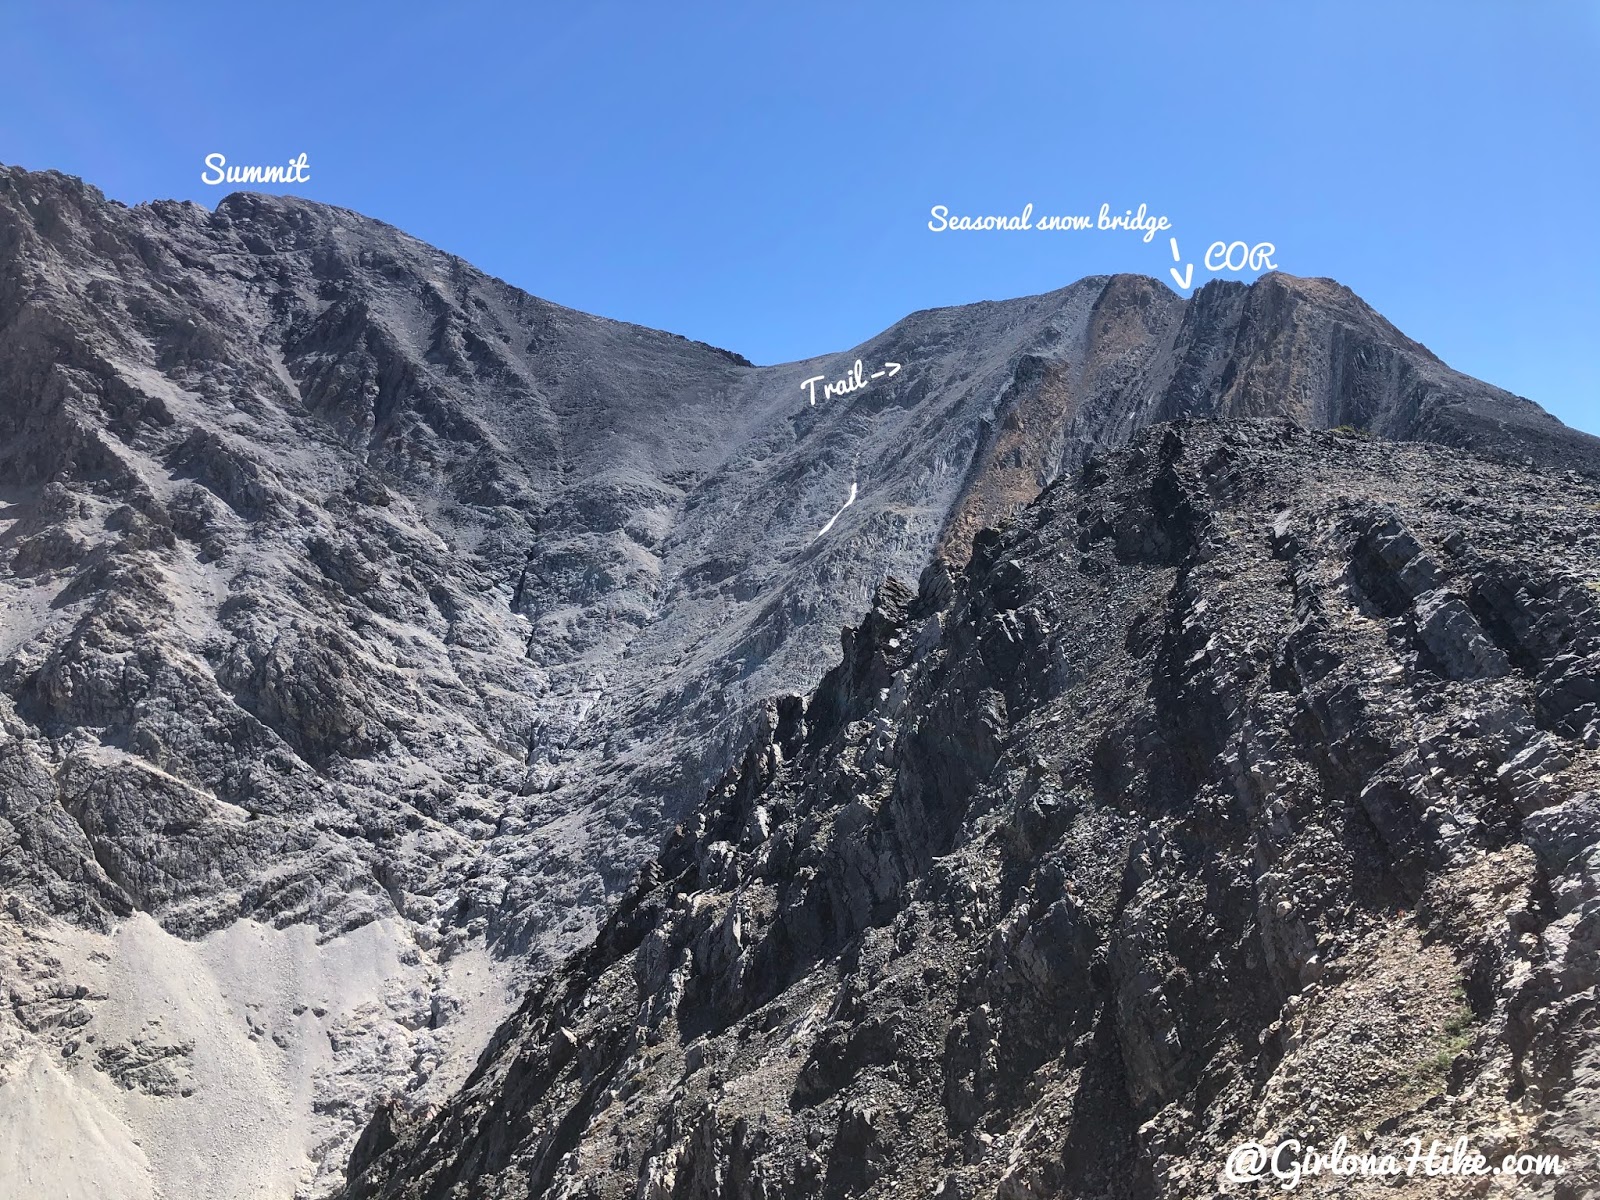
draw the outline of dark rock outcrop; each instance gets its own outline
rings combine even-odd
[[[375,220],[294,197],[230,195],[214,211],[167,201],[125,208],[74,178],[0,167],[0,972],[18,981],[0,1012],[0,1089],[36,1056],[64,1062],[69,1045],[192,1046],[194,1106],[163,1083],[102,1121],[148,1146],[155,1189],[232,1196],[281,1169],[281,1190],[324,1190],[375,1103],[391,1103],[397,1129],[456,1084],[505,996],[588,940],[634,874],[760,728],[850,729],[904,668],[870,627],[810,706],[767,711],[765,697],[811,691],[881,578],[923,579],[920,597],[881,592],[881,625],[912,619],[896,652],[928,653],[955,593],[948,565],[975,551],[999,598],[1024,595],[1027,573],[984,529],[1156,419],[1271,414],[1532,460],[1544,472],[1596,473],[1598,444],[1517,398],[1450,370],[1334,282],[1271,275],[1250,286],[1214,282],[1187,302],[1149,278],[1091,277],[1044,296],[920,312],[841,354],[767,368],[689,339],[574,312],[525,294]],[[1461,586],[1436,548],[1421,557],[1374,512],[1349,567],[1366,606],[1399,620],[1419,662],[1459,684],[1532,679],[1531,719],[1548,736],[1510,769],[1536,785],[1592,722],[1594,648],[1573,631],[1571,589],[1530,573]],[[860,868],[804,920],[877,920],[961,821],[959,801],[999,752],[1024,697],[994,683],[950,695],[952,738],[911,749],[919,841]],[[1120,563],[1174,564],[1205,553],[1225,533],[1175,474],[1159,481],[1159,521],[1106,510],[1078,532]],[[1369,778],[1365,743],[1330,749],[1328,769],[1363,779],[1364,804],[1431,869],[1424,819],[1396,798],[1408,778]],[[1126,638],[1173,669],[1162,704],[1189,706],[1209,685],[1184,665],[1205,643],[1167,642],[1154,615]],[[294,1109],[246,1163],[236,1151],[221,1099]],[[1031,687],[1043,670],[1025,614],[1009,618],[985,651]],[[905,367],[851,395],[807,405],[801,380],[843,374],[856,358]],[[1095,768],[1112,781],[1147,730],[1108,734]],[[82,986],[85,1029],[27,1016]],[[853,1140],[888,1156],[893,1129],[865,1110],[850,1125]],[[97,1088],[143,1052],[77,1056]],[[210,1070],[275,1045],[271,1077]],[[273,972],[235,973],[243,944],[284,956]],[[1051,837],[1062,812],[1045,808],[1018,827],[1024,844]],[[106,976],[188,985],[183,997],[103,984]],[[331,1010],[307,990],[332,976],[355,978]],[[698,952],[710,964],[727,960],[737,921]],[[1078,944],[1071,912],[1040,945]],[[878,805],[866,792],[847,820],[869,829]],[[1332,727],[1349,716],[1336,694],[1315,711]],[[1198,750],[1171,761],[1179,779],[1203,772]]]
[[[781,1200],[817,1196],[1211,1196],[1229,1149],[1247,1138],[1329,1146],[1340,1132],[1403,1155],[1406,1136],[1563,1155],[1565,1175],[1518,1180],[1519,1194],[1577,1196],[1600,1186],[1594,1154],[1596,985],[1600,982],[1600,722],[1589,701],[1600,620],[1600,527],[1573,515],[1600,511],[1600,489],[1454,452],[1302,430],[1281,421],[1167,424],[1049,490],[1005,533],[983,532],[961,578],[931,568],[917,594],[891,579],[808,704],[773,703],[740,761],[641,874],[593,943],[532,989],[454,1101],[351,1166],[350,1200],[480,1196]],[[1402,1180],[1406,1195],[1453,1195],[1459,1180]],[[1341,1194],[1348,1180],[1306,1179],[1307,1194]]]

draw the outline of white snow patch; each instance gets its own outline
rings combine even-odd
[[[858,492],[858,486],[856,482],[852,482],[848,498],[841,507],[818,532],[816,537],[820,537],[828,532],[843,512],[855,502]]]

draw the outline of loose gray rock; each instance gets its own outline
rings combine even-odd
[[[821,1196],[1214,1196],[1232,1146],[1292,1138],[1326,1148],[1342,1133],[1402,1155],[1408,1136],[1562,1156],[1566,1173],[1517,1181],[1528,1195],[1582,1195],[1600,1186],[1592,1129],[1600,949],[1598,753],[1559,731],[1531,685],[1600,637],[1600,603],[1574,580],[1600,578],[1600,543],[1565,550],[1566,506],[1600,504],[1600,491],[1448,450],[1313,433],[1279,420],[1157,427],[1045,492],[1006,532],[983,531],[961,575],[930,571],[917,593],[890,579],[803,711],[773,703],[744,755],[631,887],[593,943],[533,987],[464,1088],[436,1115],[350,1163],[349,1200],[455,1195],[774,1200]],[[1510,665],[1498,672],[1439,671],[1445,656],[1418,652],[1417,630],[1459,649],[1475,628]],[[1404,1195],[1456,1195],[1459,1179],[1400,1180]],[[1559,622],[1561,638],[1519,636],[1542,622]],[[1314,1195],[1341,1195],[1349,1180],[1325,1178]],[[765,839],[741,838],[760,812]],[[1539,616],[1505,607],[1518,594]]]
[[[169,1156],[202,1115],[250,1101],[206,1038],[245,1039],[301,1106],[273,1132],[298,1131],[283,1159],[313,1164],[288,1190],[326,1191],[377,1106],[393,1113],[381,1146],[459,1082],[501,1009],[500,982],[536,979],[590,940],[643,864],[768,725],[863,729],[862,771],[923,771],[929,795],[959,794],[1002,759],[1019,702],[1004,677],[1085,669],[1055,618],[1027,606],[1029,564],[984,528],[1015,519],[1043,490],[1111,469],[1096,455],[1158,420],[1283,415],[1304,426],[1346,426],[1352,453],[1368,435],[1451,444],[1458,537],[1432,543],[1378,502],[1336,531],[1350,545],[1340,581],[1312,586],[1305,531],[1290,523],[1276,545],[1305,614],[1364,605],[1435,677],[1532,681],[1532,702],[1475,711],[1482,740],[1526,743],[1519,721],[1567,744],[1597,726],[1593,639],[1577,619],[1588,584],[1576,575],[1479,572],[1477,453],[1539,464],[1504,516],[1554,530],[1551,554],[1580,561],[1590,546],[1582,480],[1600,472],[1600,444],[1522,400],[1450,370],[1335,282],[1273,274],[1250,286],[1217,281],[1186,302],[1150,278],[1094,276],[1044,296],[916,313],[856,347],[799,363],[758,368],[727,350],[549,305],[370,218],[292,197],[229,196],[213,211],[169,201],[124,208],[76,179],[0,166],[0,956],[27,984],[0,1020],[0,1078],[18,1078],[34,1056],[102,1063],[70,1043],[106,1026],[107,1047],[132,1045],[120,1006],[158,1002],[140,989],[64,1002],[33,990],[79,986],[112,951],[155,954],[149,925],[199,955],[270,928],[279,954],[370,962],[381,941],[405,983],[368,977],[338,1012],[311,995],[252,995],[271,1022],[233,995],[228,1026],[175,1016],[161,1045],[195,1044],[195,1096],[113,1053],[105,1065],[153,1085],[122,1113],[161,1126],[145,1143],[162,1186],[221,1195],[255,1186],[256,1167],[221,1145]],[[1461,859],[1494,821],[1476,794],[1436,794],[1425,754],[1372,759],[1349,694],[1331,692],[1307,706],[1375,829],[1419,872]],[[1160,519],[1097,511],[1062,550],[1085,580],[1109,581],[1123,564],[1209,564],[1230,544],[1214,489],[1246,488],[1271,448],[1250,445],[1232,475],[1161,482]],[[899,732],[916,698],[899,657],[927,660],[953,635],[957,565],[975,550],[1003,608],[986,636],[995,676],[938,717],[959,753],[907,761]],[[880,921],[923,868],[916,853],[881,854],[884,797],[844,779],[843,862],[819,922]],[[749,986],[748,948],[767,913],[725,905],[692,944],[663,941],[647,968],[666,1010],[709,969],[729,996]],[[705,880],[740,887],[753,871],[818,872],[820,850],[782,807],[760,807],[701,847]],[[1079,970],[1095,915],[1056,896],[1001,955],[1011,976],[1053,993]],[[1129,648],[1160,657],[1169,702],[1210,704],[1204,614],[1172,635],[1159,604],[1125,632]],[[1160,1096],[1192,1057],[1172,999],[1131,1004],[1127,1019],[1153,1032],[1138,1085]],[[1064,785],[1033,791],[1008,838],[1039,853],[1081,815],[1082,795]],[[904,369],[849,396],[808,405],[800,383],[860,360]],[[873,593],[898,646],[852,632],[845,671],[801,708],[766,698],[811,693]],[[1292,923],[1267,938],[1273,972],[1297,980],[1326,962]],[[887,1165],[901,1153],[893,1105],[844,1126]],[[1533,809],[1561,799],[1549,770],[1526,759],[1503,783]],[[962,1091],[975,1114],[991,1105],[988,1043],[976,1028]],[[1123,730],[1099,753],[1112,778],[1162,736],[1145,727]],[[1089,968],[1143,988],[1132,960],[1090,957]],[[859,1044],[865,1062],[905,1035],[888,1026]],[[980,888],[961,912],[974,933],[991,920]],[[1295,814],[1264,799],[1274,830],[1291,837]],[[1128,471],[1162,459],[1162,442],[1141,442]],[[1289,655],[1274,671],[1314,676],[1319,663]],[[194,1160],[214,1164],[205,1179],[161,1175]],[[1461,600],[1418,610],[1417,598],[1442,587]],[[498,983],[466,973],[487,947]],[[924,600],[879,582],[922,579]],[[768,748],[781,771],[789,731]]]

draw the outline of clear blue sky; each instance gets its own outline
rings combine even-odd
[[[925,227],[935,203],[956,213],[1089,212],[1146,205],[1171,219],[1187,260],[1220,238],[1275,242],[1285,271],[1337,277],[1456,367],[1538,400],[1570,423],[1600,433],[1600,5],[1587,1],[1080,4],[750,3],[301,4],[92,4],[1,1],[0,161],[79,174],[126,203],[175,196],[214,205],[227,190],[199,182],[207,152],[241,163],[274,163],[306,151],[312,180],[294,191],[380,217],[542,297],[589,311],[662,327],[772,363],[849,347],[915,309],[1046,291],[1093,272],[1136,271],[1167,278],[1171,248],[1126,234],[933,234]]]

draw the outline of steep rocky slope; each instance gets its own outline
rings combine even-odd
[[[455,1100],[425,1122],[382,1109],[358,1146],[349,1197],[533,1196],[769,1200],[806,1196],[1208,1196],[1225,1189],[1220,1174],[1230,1145],[1293,1136],[1327,1147],[1338,1134],[1403,1154],[1404,1138],[1468,1138],[1487,1154],[1536,1149],[1568,1159],[1564,1177],[1493,1181],[1493,1194],[1580,1196],[1600,1186],[1593,1137],[1600,1110],[1600,486],[1434,447],[1393,445],[1271,421],[1160,426],[1048,491],[1007,533],[984,532],[964,573],[929,567],[917,593],[890,579],[815,694],[776,700],[743,758],[636,881],[594,943],[534,988]],[[1396,1194],[1389,1183],[1307,1178],[1302,1194]],[[1402,1194],[1462,1195],[1461,1180],[1411,1178]]]
[[[1148,278],[1089,278],[1046,296],[918,313],[850,351],[761,369],[726,351],[541,302],[374,220],[298,199],[231,195],[212,213],[191,204],[116,205],[76,179],[0,167],[0,979],[0,1117],[19,1131],[17,1158],[0,1157],[0,1186],[65,1171],[104,1195],[289,1193],[324,1186],[380,1095],[425,1107],[461,1079],[520,981],[586,941],[631,874],[748,740],[766,696],[811,688],[884,574],[915,578],[938,548],[963,561],[971,536],[1103,447],[1166,415],[1288,412],[1305,424],[1349,424],[1599,471],[1596,444],[1523,401],[1451,371],[1335,283],[1273,275],[1252,286],[1213,284],[1187,303]],[[855,360],[902,369],[849,395],[806,404],[803,379],[843,376]],[[65,1127],[92,1130],[108,1153],[78,1157]]]

